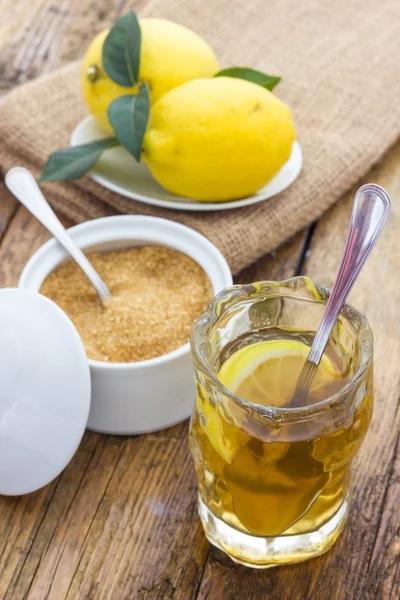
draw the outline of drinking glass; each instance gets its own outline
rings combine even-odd
[[[217,376],[221,365],[240,348],[260,340],[296,338],[309,346],[321,319],[330,292],[306,277],[296,277],[282,282],[264,282],[230,287],[218,294],[193,328],[191,346],[197,394],[196,403],[190,426],[190,443],[198,478],[200,518],[207,538],[235,561],[251,567],[262,568],[305,560],[323,553],[333,545],[343,528],[349,508],[350,488],[350,465],[366,434],[372,414],[373,400],[372,332],[365,316],[350,305],[345,305],[332,332],[329,343],[347,376],[340,389],[319,399],[316,403],[300,407],[268,406],[247,401],[237,396],[223,385]]]

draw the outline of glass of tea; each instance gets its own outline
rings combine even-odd
[[[235,561],[253,567],[262,568],[304,560],[328,551],[343,529],[349,506],[350,482],[350,465],[366,434],[372,414],[373,400],[372,333],[365,316],[349,305],[345,305],[334,328],[304,405],[298,406],[294,399],[296,384],[322,316],[330,292],[304,277],[296,277],[283,282],[264,282],[227,288],[215,297],[204,316],[194,325],[191,342],[197,393],[196,404],[190,427],[190,443],[198,477],[200,518],[207,538]]]

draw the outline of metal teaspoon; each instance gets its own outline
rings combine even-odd
[[[355,196],[349,231],[344,252],[334,284],[324,311],[323,317],[313,340],[309,354],[300,374],[290,406],[305,406],[309,391],[333,328],[344,304],[363,266],[371,252],[388,218],[390,210],[390,198],[384,189],[376,184],[366,184],[359,188]]]
[[[96,290],[102,304],[105,298],[111,296],[109,289],[89,261],[85,255],[72,239],[49,205],[32,174],[26,169],[22,167],[15,167],[8,171],[5,177],[5,182],[8,188],[13,194],[38,220],[58,241],[75,261],[90,281]]]

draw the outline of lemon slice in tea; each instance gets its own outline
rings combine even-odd
[[[284,407],[290,403],[301,371],[310,349],[307,345],[298,340],[270,340],[253,344],[242,348],[229,357],[222,366],[218,375],[220,380],[227,388],[238,396],[250,402],[263,405]],[[322,399],[343,385],[343,375],[338,365],[334,363],[328,355],[324,354],[310,389],[310,398],[314,402]]]

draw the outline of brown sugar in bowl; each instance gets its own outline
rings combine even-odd
[[[101,302],[91,283],[77,264],[71,260],[66,261],[49,274],[41,286],[40,293],[51,299],[65,311],[78,330],[89,358],[99,361],[112,362],[137,362],[162,356],[184,345],[189,339],[193,324],[204,312],[213,297],[211,282],[201,266],[187,255],[165,246],[145,245],[104,252],[89,252],[87,256],[96,271],[105,282],[112,295]]]
[[[189,417],[193,406],[195,391],[191,363],[189,341],[160,356],[134,362],[108,362],[89,358],[92,388],[91,406],[87,428],[101,432],[119,434],[137,434],[166,428]],[[88,251],[110,251],[139,246],[164,246],[184,254],[194,260],[206,274],[211,284],[213,295],[232,284],[232,274],[222,254],[209,240],[194,230],[169,220],[152,217],[124,215],[103,218],[83,223],[68,230],[78,246]],[[55,240],[50,240],[35,253],[25,266],[18,287],[38,292],[46,278],[66,259],[66,253]]]

